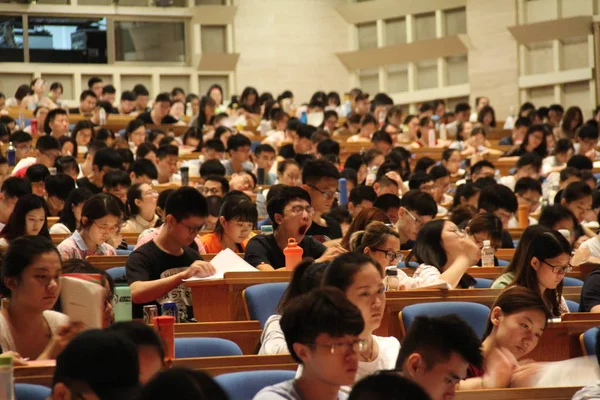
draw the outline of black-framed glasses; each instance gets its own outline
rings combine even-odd
[[[188,229],[190,235],[193,234],[197,234],[201,231],[203,226],[193,227],[186,224],[181,221],[178,221],[178,223],[182,225],[186,228]]]
[[[367,340],[359,339],[351,342],[342,342],[330,344],[321,344],[313,343],[308,345],[312,347],[320,347],[324,348],[329,349],[330,354],[347,354],[351,350],[355,352],[359,353],[367,349]]]
[[[400,258],[402,255],[400,251],[396,252],[390,250],[386,250],[374,248],[373,251],[375,251],[385,253],[385,257],[388,261],[392,262]]]
[[[573,267],[569,264],[566,266],[555,266],[551,264],[544,260],[540,261],[550,267],[555,274],[560,274],[558,275],[569,273],[573,270]]]
[[[319,189],[316,186],[308,184],[307,186],[308,186],[319,192],[321,194],[327,199],[331,199],[335,197],[337,193],[337,190],[331,191],[326,192]]]

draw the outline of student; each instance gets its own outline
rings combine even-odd
[[[313,143],[311,139],[312,135],[316,132],[316,128],[305,124],[300,123],[296,128],[296,134],[293,139],[293,143],[282,146],[279,150],[279,155],[285,159],[293,159],[298,154],[311,154],[313,151]],[[289,123],[288,124],[288,131],[290,130]]]
[[[175,367],[158,372],[155,377],[146,384],[142,389],[140,397],[136,397],[137,400],[161,400],[167,398],[186,400],[229,400],[228,396],[218,383],[206,372],[182,367]]]
[[[434,182],[432,195],[438,206],[438,214],[445,215],[448,211],[446,207],[452,204],[453,198],[446,193],[450,187],[450,172],[444,167],[440,165],[433,166],[428,174],[432,177]]]
[[[116,108],[113,107],[110,112],[116,114],[128,115],[132,113],[134,109],[136,99],[135,95],[132,91],[126,90],[121,93],[119,104]]]
[[[31,194],[31,187],[29,183],[23,179],[15,177],[11,177],[3,181],[0,191],[0,229],[4,228],[5,224],[7,224],[12,213],[19,198],[27,194]]]
[[[562,122],[558,128],[555,128],[555,135],[559,138],[566,138],[571,140],[575,138],[577,132],[584,122],[582,110],[576,106],[572,106],[567,109],[562,120]]]
[[[518,366],[517,362],[531,352],[537,345],[551,316],[543,300],[534,292],[526,288],[517,286],[509,288],[501,293],[492,306],[482,344],[482,349],[484,360],[483,367],[469,366],[467,373],[467,379],[460,382],[459,389],[464,390],[499,388],[509,387],[514,370]]]
[[[533,178],[525,177],[518,180],[515,185],[514,190],[517,200],[519,206],[527,206],[529,215],[537,213],[540,206],[540,200],[542,196],[542,187],[539,181]],[[517,218],[518,215],[514,215],[509,219],[508,228],[519,228],[519,222]],[[529,216],[527,225],[533,225],[539,222],[536,219]]]
[[[136,117],[140,120],[146,124],[153,125],[157,126],[162,125],[174,124],[178,122],[176,119],[169,115],[170,105],[170,98],[168,93],[161,93],[156,96],[153,105],[152,110],[150,111],[143,112]]]
[[[377,194],[373,188],[369,186],[359,186],[351,189],[348,199],[348,209],[353,218],[354,217],[363,210],[368,209],[373,207],[373,205],[377,198]]]
[[[134,112],[135,114],[144,113],[149,111],[148,103],[149,99],[149,93],[146,87],[142,84],[136,84],[132,90],[135,96],[135,101]]]
[[[23,159],[28,157],[32,148],[32,139],[31,135],[23,131],[17,131],[10,136],[10,142],[12,142],[15,149],[15,155],[17,163]]]
[[[256,206],[244,196],[231,196],[221,205],[220,214],[213,233],[201,236],[201,239],[207,252],[211,254],[215,254],[227,248],[237,253],[244,253],[252,230],[256,226],[258,215]]]
[[[135,344],[121,333],[94,329],[82,333],[71,341],[57,358],[56,365],[54,371],[52,393],[48,399],[53,400],[76,399],[98,399],[129,400],[136,399],[140,390],[139,377],[140,369]]]
[[[99,97],[93,91],[89,90],[84,90],[79,97],[79,106],[74,108],[70,108],[69,111],[70,114],[77,114],[85,116],[92,116],[96,108],[98,101]]]
[[[124,170],[108,171],[103,177],[103,192],[106,193],[111,194],[118,198],[124,205],[127,200],[127,191],[131,185],[131,181],[128,174]]]
[[[448,148],[442,152],[442,156],[441,165],[445,167],[450,173],[453,178],[458,176],[462,177],[465,173],[465,170],[461,168],[461,157],[460,152],[456,149],[452,149]]]
[[[42,129],[46,134],[55,138],[56,139],[68,134],[69,130],[69,121],[67,111],[61,108],[56,108],[48,112],[44,125],[38,127],[38,129],[41,133]]]
[[[93,170],[93,160],[96,153],[101,149],[109,147],[104,141],[94,140],[88,147],[88,151],[84,155],[84,162],[79,165],[80,172],[79,172],[79,179],[85,176],[89,176]]]
[[[68,318],[64,315],[51,310],[58,298],[60,291],[61,260],[58,251],[48,237],[39,236],[23,236],[13,240],[4,255],[0,288],[2,295],[10,300],[0,313],[0,346],[3,352],[12,351],[17,352],[20,357],[32,359],[54,359],[68,341],[82,329],[81,324],[68,324]]]
[[[93,124],[88,120],[81,120],[76,123],[71,133],[71,137],[75,138],[75,142],[78,148],[84,149],[84,147],[87,152],[87,148],[93,140]]]
[[[457,186],[453,201],[452,211],[453,213],[460,206],[471,206],[476,209],[478,203],[480,191],[481,190],[475,183],[469,182]]]
[[[189,247],[202,228],[208,212],[206,200],[197,190],[189,187],[182,187],[169,195],[165,208],[165,218],[163,224],[155,237],[136,249],[128,258],[126,265],[128,283],[131,289],[133,306],[133,318],[141,318],[143,306],[149,304],[159,304],[165,302],[176,302],[181,322],[193,319],[190,294],[183,285],[183,280],[195,276],[205,277],[215,274],[214,267],[207,262],[202,261],[200,254],[195,250]]]
[[[374,204],[374,208],[378,208],[385,212],[389,220],[392,225],[396,225],[399,220],[399,211],[402,203],[400,198],[395,194],[383,194],[377,198]]]
[[[302,170],[302,176],[303,188],[309,193],[311,200],[311,204],[314,210],[312,217],[312,224],[306,233],[307,235],[318,236],[320,240],[326,237],[330,239],[336,239],[342,237],[340,225],[334,220],[325,215],[331,209],[337,190],[340,174],[333,164],[325,160],[308,161]]]
[[[383,337],[374,335],[373,332],[380,327],[383,317],[383,312],[385,308],[385,288],[383,282],[384,273],[381,266],[365,254],[355,253],[346,253],[335,258],[326,269],[323,278],[323,287],[334,287],[341,290],[345,294],[346,298],[360,310],[365,326],[358,336],[364,343],[363,348],[357,352],[359,362],[355,378],[355,382],[382,369],[390,369],[394,366],[400,347],[399,341],[394,337]],[[284,310],[283,319],[287,315]],[[348,387],[342,389],[349,392]]]
[[[577,132],[576,142],[574,145],[574,154],[578,154],[583,155],[591,159],[592,161],[596,159],[597,153],[595,149],[598,141],[599,132],[598,131],[598,125],[596,121],[592,122],[588,122],[581,126]]]
[[[494,283],[492,287],[499,288],[506,286],[521,286],[529,289],[542,298],[554,317],[558,317],[563,314],[569,312],[566,302],[562,296],[563,278],[572,269],[570,262],[571,246],[561,233],[542,227],[532,230],[532,226],[524,232],[532,231],[528,233],[528,237],[519,254],[518,259],[516,253],[505,274],[501,275]]]
[[[210,160],[222,160],[225,152],[225,146],[220,139],[211,139],[206,142],[202,149],[203,162]]]
[[[72,235],[64,240],[57,246],[62,258],[66,260],[71,258],[86,259],[87,256],[94,255],[116,255],[115,248],[107,243],[111,236],[119,232],[121,228],[122,210],[117,198],[108,194],[98,194],[93,196],[85,202],[81,212],[81,218],[79,227]]]
[[[215,112],[217,105],[214,99],[209,96],[203,96],[199,102],[199,111],[196,117],[192,121],[190,125],[200,130],[200,132],[208,132],[212,131],[215,124]]]
[[[403,376],[421,385],[433,400],[444,400],[453,399],[459,382],[466,377],[468,367],[473,365],[480,366],[484,363],[480,348],[481,342],[469,324],[456,315],[449,315],[435,318],[419,316],[412,322],[402,344],[396,364],[396,371],[400,372]]]
[[[140,384],[145,385],[157,374],[165,367],[164,363],[165,353],[162,341],[155,331],[149,326],[136,321],[125,321],[112,324],[105,330],[108,332],[116,332],[130,339],[136,346],[139,363],[139,380]]]
[[[386,371],[382,371],[374,375],[371,375],[362,379],[355,384],[349,396],[348,400],[386,400],[390,399],[403,400],[432,400],[421,386],[408,379],[391,372]]]
[[[289,186],[300,186],[302,183],[302,177],[300,168],[297,162],[292,159],[287,159],[278,163],[277,168],[277,176],[278,178],[277,183]]]
[[[254,172],[258,175],[258,169],[262,168],[264,172],[264,184],[268,185],[272,185],[276,183],[277,179],[277,174],[271,171],[276,159],[276,153],[275,149],[271,146],[267,144],[262,144],[257,146],[254,152],[256,157],[256,168]]]
[[[80,223],[82,210],[84,203],[93,195],[87,188],[76,188],[70,192],[65,201],[58,222],[50,227],[50,234],[56,234],[65,233],[70,234],[76,230]]]
[[[128,170],[130,180],[132,184],[151,184],[153,180],[158,179],[158,171],[155,164],[151,161],[146,159],[141,158],[141,159],[138,158],[131,164]]]
[[[471,179],[473,183],[477,182],[479,179],[487,177],[494,177],[496,168],[494,164],[487,160],[482,160],[471,166]],[[457,182],[457,186],[461,183]]]
[[[217,196],[223,198],[224,195],[229,192],[230,187],[229,182],[224,176],[214,175],[208,175],[204,180],[204,185],[200,190],[206,197],[211,196]]]
[[[592,189],[584,182],[579,181],[570,183],[563,191],[561,197],[560,204],[568,208],[575,216],[578,222],[581,223],[585,217],[585,213],[591,209],[593,200]]]
[[[244,256],[244,260],[259,270],[271,270],[285,267],[285,258],[282,250],[287,247],[289,238],[294,238],[303,251],[303,257],[311,257],[317,262],[324,262],[330,260],[342,251],[339,247],[327,248],[311,236],[306,235],[312,223],[313,209],[310,196],[304,189],[296,187],[284,187],[267,202],[267,210],[275,232],[271,235],[256,235],[248,242]]]
[[[91,191],[92,193],[97,194],[102,192],[104,186],[103,183],[103,178],[108,172],[122,169],[122,158],[117,152],[109,148],[102,148],[96,152],[93,158],[92,173],[85,177],[81,178],[76,181],[78,187],[84,187]]]
[[[144,143],[146,138],[146,129],[143,121],[139,119],[132,119],[128,124],[125,130],[124,139],[128,141],[131,147],[132,142],[133,144],[133,149],[137,148],[140,144]]]
[[[35,157],[28,157],[23,159],[16,165],[12,171],[11,176],[15,176],[20,178],[24,177],[27,170],[31,165],[37,164],[41,164],[49,168],[53,167],[54,159],[60,155],[60,145],[57,139],[51,136],[42,136],[37,139],[35,147]]]
[[[19,198],[12,213],[7,223],[0,232],[0,247],[7,247],[10,242],[19,237],[25,235],[35,236],[38,235],[43,236],[49,239],[50,237],[47,224],[46,205],[42,197],[32,194],[27,194]]]
[[[44,180],[51,175],[47,167],[41,164],[35,164],[28,167],[24,177],[26,181],[30,184],[32,189],[32,193],[42,197],[46,197],[45,184]]]
[[[155,213],[156,209],[157,199],[159,194],[148,184],[134,184],[127,191],[126,202],[129,218],[120,231],[124,233],[140,233],[147,229],[155,227],[159,217]]]
[[[540,157],[542,159],[546,157],[548,153],[546,139],[546,128],[542,125],[532,125],[528,130],[524,139],[520,146],[514,148],[503,155],[503,157],[519,157],[527,153],[533,152],[537,153]]]
[[[281,321],[281,327],[292,357],[303,367],[299,378],[263,388],[254,398],[254,400],[291,399],[297,400],[306,399],[341,400],[347,397],[340,389],[344,385],[350,385],[354,383],[359,361],[359,353],[365,350],[365,342],[358,337],[365,327],[360,310],[346,298],[341,291],[333,288],[323,288],[299,296],[285,307]]]
[[[437,214],[437,205],[430,194],[417,190],[411,190],[404,195],[401,200],[401,206],[398,213],[398,220],[396,227],[400,235],[401,250],[410,250],[414,247],[415,241],[422,226],[433,219]]]
[[[282,311],[295,299],[301,295],[308,293],[312,290],[320,287],[323,275],[328,264],[326,263],[316,263],[310,258],[305,258],[294,270],[289,284],[282,296],[276,310],[277,313],[270,316],[265,323],[261,337],[261,345],[258,354],[274,355],[275,354],[289,354],[290,352],[280,325],[281,315]]]
[[[382,130],[375,132],[371,138],[371,141],[374,147],[380,151],[385,155],[389,154],[393,146],[393,142],[392,139],[388,133]]]
[[[518,208],[518,203],[515,194],[507,186],[496,184],[484,188],[480,193],[477,209],[481,212],[489,212],[494,214],[499,217],[502,222],[503,227],[507,227],[511,218]],[[508,230],[504,229],[502,240],[502,248],[514,248],[514,244],[511,236]]]
[[[157,166],[158,172],[158,176],[157,180],[153,181],[153,185],[169,183],[181,184],[181,176],[177,172],[179,151],[178,146],[170,145],[159,147],[156,153],[158,160]]]
[[[390,266],[396,266],[401,256],[400,249],[400,238],[398,233],[394,229],[379,221],[375,221],[368,224],[364,230],[356,231],[352,233],[349,245],[349,250],[353,252],[366,254],[374,261],[384,269]]]
[[[242,171],[251,171],[254,169],[254,165],[249,160],[251,142],[247,137],[241,134],[237,134],[230,137],[227,141],[227,152],[231,155],[229,159],[223,162],[226,170],[226,175],[229,176]]]
[[[317,158],[323,158],[324,156],[331,155],[339,157],[340,153],[340,147],[339,143],[331,139],[325,139],[317,143],[316,154]]]
[[[477,213],[469,220],[464,232],[471,236],[481,251],[484,246],[484,241],[489,240],[492,248],[496,249],[500,247],[503,228],[502,223],[498,217],[490,213]],[[494,261],[494,265],[498,265],[498,261],[495,257]],[[481,265],[481,260],[476,264],[477,265]]]
[[[499,145],[504,146],[516,146],[520,145],[523,141],[525,137],[526,133],[528,129],[532,124],[531,119],[523,117],[518,117],[512,130],[512,135],[503,137],[499,142]]]
[[[468,277],[462,278],[468,268],[475,264],[480,257],[480,249],[472,238],[450,221],[436,220],[426,223],[420,230],[412,253],[419,265],[412,277],[411,285],[406,288],[427,286],[444,282],[451,288],[463,288],[471,286]],[[409,256],[406,260],[407,264],[411,257]]]
[[[540,175],[542,163],[542,160],[537,153],[526,153],[520,156],[515,165],[516,171],[514,175],[505,176],[500,179],[499,183],[508,187],[514,191],[516,182],[522,178],[527,178],[538,179]]]

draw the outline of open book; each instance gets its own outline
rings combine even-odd
[[[257,269],[250,265],[230,249],[224,249],[215,256],[210,262],[216,268],[216,273],[209,277],[191,277],[185,281],[202,280],[207,280],[224,279],[224,272],[250,272],[257,271]]]
[[[78,274],[73,276],[65,275],[61,276],[61,298],[62,312],[68,316],[72,322],[82,322],[86,328],[93,329],[102,329],[103,314],[105,295],[105,288],[94,279],[87,279],[86,275],[95,275],[93,274]]]

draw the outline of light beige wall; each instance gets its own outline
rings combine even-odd
[[[468,73],[471,86],[471,105],[476,97],[484,95],[489,97],[496,112],[496,118],[503,120],[508,115],[510,107],[514,106],[518,111],[518,47],[514,39],[506,28],[517,24],[516,0],[467,0],[467,30],[471,44],[468,57],[469,69]]]
[[[234,25],[234,51],[241,54],[237,65],[236,90],[239,94],[247,84],[255,86],[259,92],[270,91],[275,95],[286,89],[292,90],[298,102],[307,101],[313,92],[319,89],[326,90],[347,91],[350,83],[349,73],[335,55],[335,52],[348,51],[349,41],[349,26],[333,7],[347,2],[344,0],[237,0],[233,3],[239,6]]]

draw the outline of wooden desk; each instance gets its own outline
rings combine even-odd
[[[50,228],[59,221],[59,217],[54,217],[50,216],[48,217],[47,218],[48,228]]]
[[[516,388],[496,389],[480,390],[458,391],[456,393],[455,400],[479,400],[483,399],[488,400],[570,400],[573,396],[582,387],[549,387],[547,388]]]
[[[135,245],[137,242],[139,237],[139,233],[123,233],[121,234],[124,240],[130,245]],[[61,243],[62,241],[71,236],[71,234],[57,233],[55,233],[50,235],[53,243],[57,245]]]
[[[580,335],[590,328],[600,326],[600,321],[597,320],[593,321],[565,321],[549,323],[535,349],[525,357],[538,361],[559,361],[583,356],[580,340]]]
[[[298,366],[290,355],[246,355],[242,356],[174,359],[173,366],[186,367],[197,370],[201,370],[206,372],[213,376],[228,373],[235,372],[259,370],[296,370]],[[25,383],[36,384],[51,387],[55,366],[45,366],[43,367],[15,367],[14,371],[15,383]]]
[[[122,256],[119,255],[115,256],[90,256],[86,257],[86,261],[90,263],[94,267],[102,270],[106,270],[112,268],[125,266],[128,256]]]

